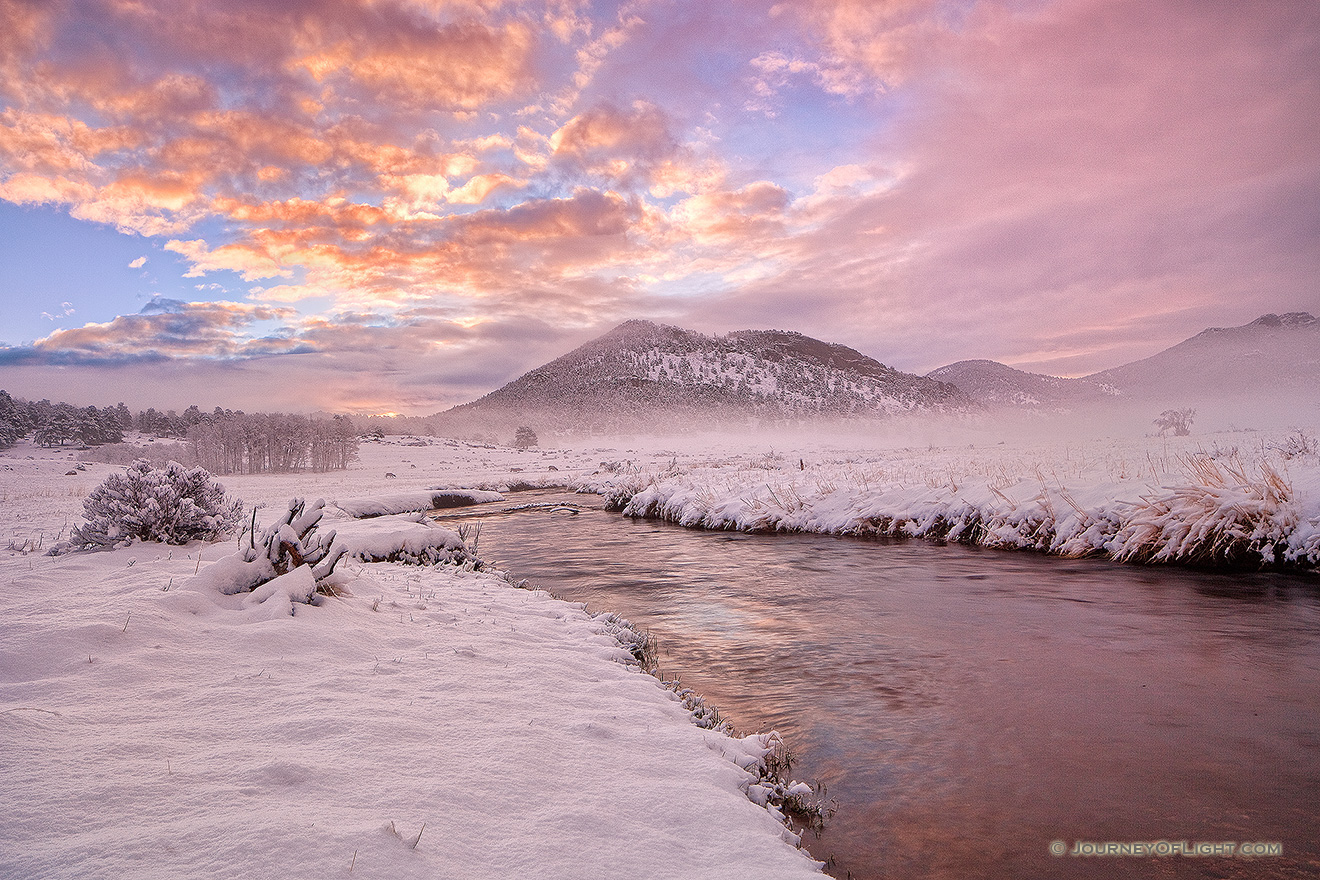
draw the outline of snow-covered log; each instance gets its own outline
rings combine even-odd
[[[410,512],[460,507],[505,500],[504,496],[497,492],[474,489],[430,489],[421,491],[364,497],[334,502],[336,506],[353,518],[366,518]]]

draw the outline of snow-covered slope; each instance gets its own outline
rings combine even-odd
[[[849,348],[784,331],[741,331],[718,337],[636,319],[527,374],[479,400],[442,413],[436,418],[445,428],[487,423],[503,431],[518,423],[561,430],[600,431],[625,430],[662,425],[703,425],[784,422],[818,418],[879,417],[917,411],[956,411],[968,408],[971,402],[953,386],[892,369]]]
[[[933,370],[927,377],[954,385],[978,402],[989,406],[1062,412],[1095,403],[1164,401],[1171,404],[1250,396],[1295,401],[1306,407],[1315,402],[1320,384],[1320,321],[1308,313],[1296,312],[1282,315],[1269,314],[1241,327],[1209,329],[1153,356],[1078,379],[1062,378],[1021,371],[991,360],[962,361]]]
[[[994,407],[1001,406],[1049,410],[1066,410],[1082,404],[1101,401],[1117,395],[1116,389],[1087,379],[1061,378],[1021,371],[991,360],[967,360],[944,366],[929,373],[928,377],[957,387],[979,403]]]
[[[1307,313],[1298,312],[1281,315],[1269,314],[1238,328],[1211,328],[1154,356],[1088,376],[1088,380],[1108,384],[1133,397],[1195,396],[1253,394],[1313,394],[1320,383],[1320,320]]]

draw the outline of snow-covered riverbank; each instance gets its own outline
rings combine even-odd
[[[698,727],[672,692],[631,664],[608,619],[470,567],[344,562],[335,576],[345,594],[281,613],[203,588],[197,574],[236,544],[156,545],[49,558],[40,551],[80,521],[82,497],[115,468],[95,464],[80,472],[68,455],[17,447],[0,460],[0,703],[1,875],[32,877],[412,877],[607,876],[620,870],[641,877],[819,877],[772,811],[759,805],[752,768],[767,746],[762,736],[739,739]],[[395,446],[365,450],[364,461],[348,472],[236,478],[224,481],[232,494],[267,505],[258,520],[271,520],[291,495],[362,498],[386,485],[409,491],[462,479],[461,471]],[[489,484],[510,466],[502,460],[476,476]],[[423,470],[414,480],[382,477],[385,464],[394,473]]]
[[[631,462],[581,479],[579,489],[600,493],[626,515],[664,520],[695,528],[919,537],[1072,556],[1103,555],[1120,561],[1315,567],[1320,564],[1320,458],[1313,432],[1295,430],[1274,434],[1253,432],[1212,437],[1158,438],[1016,447],[1004,446],[821,452],[817,449],[675,457],[668,464]]]

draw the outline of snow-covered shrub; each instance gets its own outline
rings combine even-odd
[[[368,562],[389,561],[421,565],[452,564],[481,564],[467,553],[463,540],[452,531],[425,523],[421,514],[378,518],[351,523],[347,535],[333,531],[317,533],[324,514],[324,499],[307,505],[302,498],[293,498],[279,521],[257,532],[255,522],[239,536],[240,550],[211,564],[191,581],[192,586],[216,591],[224,595],[253,594],[243,600],[246,608],[273,600],[274,613],[292,613],[296,604],[315,603],[317,593],[338,595],[331,577],[337,564],[346,557]]]
[[[143,459],[126,468],[126,473],[111,475],[88,496],[84,503],[86,524],[74,530],[70,544],[74,548],[107,548],[126,546],[136,540],[184,544],[196,539],[214,540],[232,529],[241,518],[242,502],[227,496],[222,485],[214,482],[210,473],[200,468],[186,468],[174,461],[159,469]]]
[[[348,533],[339,533],[334,550],[343,552],[348,556],[363,562],[393,562],[423,566],[443,564],[481,566],[474,553],[470,553],[462,535],[427,521],[422,514],[406,514],[369,519],[347,524]]]
[[[1265,462],[1259,462],[1260,477],[1249,474],[1240,462],[1217,462],[1202,454],[1181,458],[1191,478],[1186,482],[1143,497],[1109,544],[1111,555],[1120,561],[1153,562],[1184,562],[1220,565],[1269,565],[1297,559],[1288,559],[1289,537],[1297,531],[1302,517],[1287,479]]]
[[[1270,444],[1270,448],[1278,452],[1280,456],[1286,460],[1308,456],[1315,456],[1320,450],[1315,438],[1302,431],[1298,431],[1279,442]]]
[[[1194,409],[1188,408],[1174,410],[1172,409],[1163,411],[1153,422],[1159,429],[1160,436],[1166,431],[1172,430],[1175,436],[1188,436],[1190,432],[1190,427],[1196,413]]]

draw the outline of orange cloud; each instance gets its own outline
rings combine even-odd
[[[297,56],[286,63],[291,70],[305,71],[315,82],[397,107],[469,111],[479,109],[493,99],[505,98],[527,88],[531,77],[531,55],[535,47],[535,33],[526,23],[515,20],[496,27],[470,19],[434,28],[404,26],[385,37],[375,33],[372,40],[347,38],[326,44],[321,33],[305,33],[297,46]]]
[[[783,231],[785,215],[790,196],[783,188],[769,181],[759,181],[735,191],[714,191],[691,197],[679,203],[671,213],[671,220],[682,232],[703,243],[712,243],[724,241],[740,242],[745,246],[756,247],[752,242]]]
[[[227,244],[211,250],[205,241],[199,239],[190,241],[170,240],[164,245],[165,249],[181,254],[193,265],[184,277],[200,277],[206,272],[223,270],[237,272],[246,281],[277,277],[289,277],[293,273],[281,264],[280,260],[266,250],[246,244]]]
[[[21,60],[49,41],[57,11],[56,5],[24,0],[0,0],[0,20],[5,26],[0,27],[0,69],[7,74],[4,78],[8,79],[18,72]]]
[[[80,120],[60,115],[25,111],[11,107],[0,111],[0,158],[8,170],[20,169],[51,174],[78,172],[96,172],[95,160],[104,154],[131,150],[142,142],[141,134],[128,127],[118,126],[95,129]]]
[[[820,63],[786,58],[774,53],[761,56],[760,70],[771,75],[787,73],[811,73],[829,93],[855,95],[876,88],[884,90],[899,86],[909,78],[917,67],[930,63],[939,45],[952,39],[954,13],[940,0],[806,0],[781,4],[775,8],[780,13],[799,17],[818,38],[824,51]]]
[[[527,181],[514,178],[502,173],[494,173],[475,176],[459,187],[449,192],[446,199],[451,203],[471,205],[483,203],[492,193],[502,189],[518,188],[526,185]]]
[[[608,104],[602,104],[572,118],[550,137],[548,144],[556,160],[583,168],[587,172],[618,181],[634,179],[647,180],[657,164],[677,153],[678,145],[670,132],[666,116],[657,106],[645,101],[637,101],[627,110]]]

